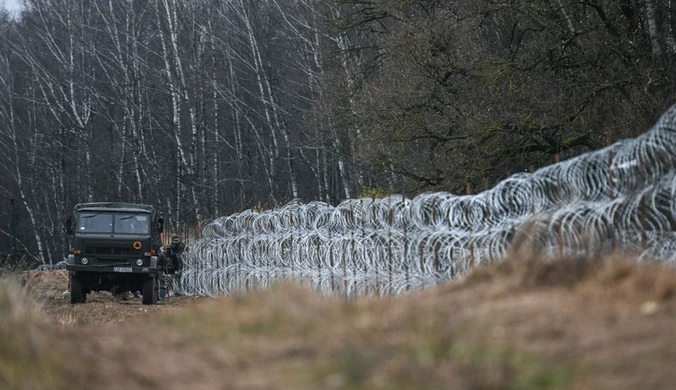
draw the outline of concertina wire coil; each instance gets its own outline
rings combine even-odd
[[[255,288],[264,288],[281,281],[295,281],[324,293],[353,297],[361,295],[397,295],[455,279],[474,268],[503,258],[517,234],[528,234],[542,256],[572,255],[617,249],[638,253],[638,259],[656,259],[671,264],[676,263],[676,201],[676,109],[675,105],[666,111],[652,129],[636,138],[617,142],[607,147],[528,173],[514,174],[490,189],[475,195],[458,196],[443,192],[421,194],[411,199],[396,194],[383,199],[351,199],[334,206],[321,202],[291,202],[278,209],[259,212],[250,210],[216,219],[203,227],[202,236],[183,256],[184,266],[177,288],[182,294],[220,296]]]

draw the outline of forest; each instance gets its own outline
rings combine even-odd
[[[666,0],[25,0],[19,14],[0,13],[0,254],[15,251],[37,263],[60,262],[69,247],[64,224],[75,204],[92,201],[121,201],[154,204],[174,231],[249,208],[272,208],[292,200],[337,202],[351,198],[438,191],[459,193],[483,191],[511,174],[545,166],[645,132],[676,98],[676,1]]]

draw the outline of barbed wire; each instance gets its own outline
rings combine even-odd
[[[676,165],[676,106],[672,106],[651,130],[636,138],[617,142],[607,147],[528,173],[512,175],[491,189],[475,195],[458,196],[442,192],[422,194],[412,199],[396,195],[381,199],[351,199],[334,206],[321,202],[291,202],[278,209],[259,212],[251,210],[214,220],[203,228],[203,235],[184,256],[185,263],[180,285],[182,293],[214,296],[268,286],[279,281],[290,280],[306,284],[324,293],[343,294],[348,297],[363,295],[397,295],[458,278],[472,268],[493,262],[503,257],[518,235],[526,234],[544,256],[587,254],[617,249],[636,252],[639,259],[654,258],[669,263],[676,263],[675,219]]]

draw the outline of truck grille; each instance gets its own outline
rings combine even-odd
[[[141,250],[137,250],[132,247],[86,247],[84,253],[84,254],[89,255],[104,256],[111,255],[115,256],[128,255],[138,255]]]

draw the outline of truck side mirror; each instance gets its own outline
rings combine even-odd
[[[66,230],[67,235],[73,235],[74,233],[73,224],[73,220],[72,216],[69,216],[67,219],[65,224]]]
[[[163,218],[159,218],[157,222],[157,229],[158,233],[162,233],[163,231],[163,225],[164,221]]]

